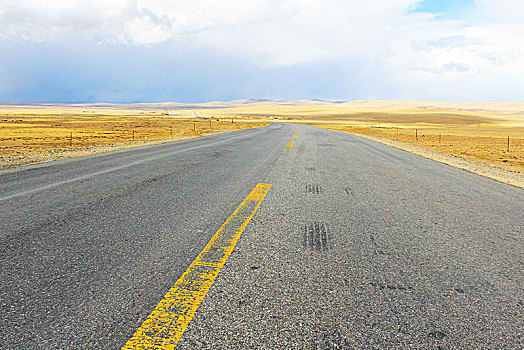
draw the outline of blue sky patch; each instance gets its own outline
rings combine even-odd
[[[432,13],[436,14],[438,18],[443,18],[462,19],[466,11],[470,8],[474,6],[474,0],[424,0],[419,3],[412,12],[425,12]]]

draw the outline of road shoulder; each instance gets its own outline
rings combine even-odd
[[[378,142],[433,160],[483,176],[505,183],[518,187],[524,188],[524,175],[519,173],[509,171],[493,165],[479,162],[433,150],[419,146],[375,136],[363,135],[364,134],[350,133],[353,135],[369,139]]]

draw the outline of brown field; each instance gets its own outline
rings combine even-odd
[[[268,106],[215,109],[205,111],[216,116],[229,115],[243,115],[264,120],[307,124],[342,131],[380,137],[433,149],[449,154],[484,163],[492,164],[504,169],[524,174],[524,104],[464,104],[432,103],[431,108],[418,107],[423,102],[413,103],[386,103],[378,101],[368,104],[380,106],[364,107],[345,104],[341,106]],[[511,139],[508,152],[508,135]]]
[[[414,124],[408,125],[399,123],[398,125],[372,126],[353,125],[341,126],[326,126],[326,128],[342,131],[382,137],[392,140],[416,145],[469,159],[491,164],[516,172],[524,173],[524,128],[507,128],[485,124],[469,125],[441,126],[437,124]],[[508,135],[509,137],[509,150],[508,147]]]
[[[0,167],[4,167],[38,161],[107,150],[108,145],[118,145],[126,147],[154,140],[171,140],[264,125],[268,122],[285,122],[306,124],[354,133],[377,136],[440,151],[452,155],[492,165],[518,173],[524,174],[524,103],[470,103],[466,104],[416,101],[358,101],[339,104],[323,102],[316,105],[314,101],[295,101],[293,105],[289,103],[272,104],[268,102],[248,104],[245,100],[233,103],[208,103],[201,106],[180,106],[176,104],[138,105],[6,105],[0,106]],[[200,121],[193,117],[192,110],[176,108],[193,108],[201,116],[212,118],[212,122]],[[510,142],[508,150],[508,135]]]
[[[266,125],[268,123],[236,120],[211,120],[200,121],[186,113],[187,117],[179,116],[173,117],[155,112],[138,114],[137,111],[132,111],[135,115],[124,114],[125,111],[114,111],[110,114],[88,114],[73,110],[50,109],[0,109],[0,168],[4,168],[28,163],[81,155],[125,147],[131,147],[146,143],[198,137],[208,134],[223,132]]]

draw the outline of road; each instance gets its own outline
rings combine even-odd
[[[237,207],[259,182],[272,185],[178,343],[177,349],[341,349],[358,348],[381,349],[504,349],[523,349],[524,325],[524,270],[524,191],[514,187],[349,134],[296,125],[274,124],[266,127],[26,167],[0,173],[0,265],[2,276],[0,287],[0,349],[121,349]]]

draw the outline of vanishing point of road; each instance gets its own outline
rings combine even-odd
[[[524,338],[524,194],[523,190],[362,138],[358,136],[299,125],[273,124],[266,127],[11,169],[0,173],[0,349],[113,349],[132,348],[235,349],[522,349]]]

